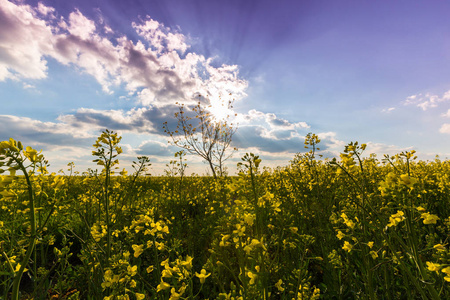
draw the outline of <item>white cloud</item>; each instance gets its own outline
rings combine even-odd
[[[348,142],[337,139],[337,134],[334,132],[326,132],[322,133],[317,134],[321,140],[321,141],[318,147],[325,150],[317,152],[320,154],[323,154],[327,157],[339,157],[340,153],[343,153],[344,149]],[[409,151],[415,149],[412,147],[401,147],[396,145],[372,142],[370,140],[369,142],[365,142],[366,148],[363,153],[363,157],[367,157],[371,154],[376,154],[379,159],[383,158],[384,154],[393,155],[398,154],[404,151]]]
[[[69,24],[68,30],[71,35],[80,37],[81,39],[88,40],[94,33],[96,29],[95,23],[91,20],[82,15],[80,11],[78,9],[74,12],[70,13],[69,18]]]
[[[52,32],[50,27],[46,25],[46,22],[35,17],[36,11],[28,5],[22,5],[18,6],[6,0],[0,0],[0,40],[0,80],[2,81],[8,78],[16,80],[20,78],[42,79],[46,77],[47,67],[43,54],[51,51]]]
[[[450,118],[450,109],[448,109],[446,113],[442,114],[443,118],[444,117]]]
[[[43,15],[45,16],[49,16],[50,18],[54,18],[54,14],[55,10],[54,8],[45,6],[42,2],[39,2],[37,7],[37,11]]]
[[[333,152],[338,154],[338,153],[342,152],[346,144],[344,141],[338,139],[337,136],[336,132],[323,132],[317,134],[322,144],[326,144],[327,148],[336,152]],[[320,145],[319,143],[319,147],[320,149]]]
[[[26,83],[23,83],[23,88],[26,89],[35,89],[36,87],[34,85]]]
[[[448,123],[444,123],[446,124],[443,124],[439,130],[440,133],[449,134],[450,134],[450,124]]]
[[[395,107],[391,107],[383,109],[382,110],[381,112],[385,113],[389,113],[395,110]]]
[[[151,140],[147,140],[143,142],[142,142],[135,151],[137,155],[156,156],[160,157],[171,156],[179,149],[175,147],[176,151],[172,151],[171,146],[166,143],[163,143],[159,141]]]
[[[265,113],[252,109],[246,114],[238,114],[237,119],[238,124],[253,124],[261,122],[268,125],[270,129],[278,129],[288,130],[305,129],[311,127],[305,122],[300,122],[292,123],[287,120],[278,117],[272,113]]]
[[[404,151],[409,151],[413,150],[413,146],[407,147],[400,147],[395,145],[391,145],[380,143],[371,142],[367,142],[366,144],[367,146],[365,151],[366,155],[374,153],[382,157],[382,155],[387,154],[391,156],[397,154],[398,154]]]
[[[70,13],[67,20],[63,17],[55,18],[55,9],[38,4],[35,8],[28,5],[15,4],[5,0],[0,0],[0,80],[13,79],[19,80],[25,78],[41,79],[47,76],[47,57],[51,57],[63,64],[73,66],[95,78],[106,93],[113,93],[115,87],[125,86],[131,96],[135,95],[141,104],[162,106],[171,104],[177,101],[192,101],[197,94],[216,97],[232,94],[234,98],[240,99],[246,96],[245,91],[248,85],[247,81],[238,77],[239,69],[234,65],[212,66],[213,59],[191,52],[187,53],[189,46],[186,42],[187,38],[177,30],[169,28],[149,17],[141,23],[131,24],[144,41],[133,42],[124,36],[114,39],[102,35],[100,31],[112,33],[112,31],[104,21],[99,25],[85,16],[78,10]]]
[[[407,97],[405,101],[402,103],[405,105],[414,105],[420,108],[424,111],[425,111],[430,108],[434,108],[438,106],[440,103],[445,102],[450,100],[450,91],[446,91],[442,96],[440,96],[428,93],[424,95],[420,93],[421,94],[414,95]]]
[[[147,15],[147,19],[144,23],[140,24],[133,22],[132,25],[136,30],[138,34],[146,39],[149,43],[152,48],[153,48],[159,53],[166,51],[170,52],[174,50],[184,53],[189,47],[185,42],[186,39],[184,35],[175,31],[176,32],[171,32],[171,29],[150,18]]]

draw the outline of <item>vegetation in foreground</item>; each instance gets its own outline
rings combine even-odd
[[[272,170],[261,169],[259,156],[247,153],[238,165],[239,173],[237,177],[186,177],[182,151],[169,165],[166,177],[144,177],[150,163],[148,157],[139,157],[133,166],[135,173],[130,175],[123,171],[114,176],[121,151],[119,138],[115,132],[104,131],[95,144],[93,154],[102,172],[90,171],[74,176],[74,164],[69,164],[68,174],[48,174],[44,155],[11,139],[0,143],[0,195],[0,285],[1,299],[349,299],[450,299],[450,253],[448,242],[450,231],[450,162],[437,159],[429,162],[417,161],[412,151],[379,160],[373,155],[363,158],[364,144],[352,143],[346,146],[339,161],[317,160],[315,156],[316,145],[320,142],[316,135],[307,135],[305,142],[310,151],[304,154],[297,154],[288,166]]]

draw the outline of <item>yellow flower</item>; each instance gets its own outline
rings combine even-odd
[[[220,247],[224,247],[229,245],[230,244],[226,241],[230,238],[230,235],[223,235],[220,243],[219,244]]]
[[[441,266],[442,265],[430,262],[426,262],[428,270],[430,271],[434,271],[438,272]]]
[[[136,275],[137,271],[137,265],[132,266],[134,267],[128,266],[127,268],[128,274],[132,276]]]
[[[236,234],[238,236],[243,236],[245,234],[246,226],[242,226],[241,224],[236,224],[236,230],[233,231],[233,234]]]
[[[245,223],[246,223],[251,226],[253,225],[255,219],[255,215],[249,214],[250,213],[246,213],[245,215],[244,213],[244,219]]]
[[[132,245],[132,247],[134,251],[134,257],[136,258],[140,256],[144,250],[143,249],[144,245]]]
[[[38,172],[42,173],[43,174],[47,174],[49,173],[46,168],[46,166],[42,166],[38,168]]]
[[[27,146],[25,151],[24,154],[31,162],[36,162],[37,160],[37,150],[32,149],[31,147]]]
[[[163,227],[162,228],[160,231],[164,233],[168,233],[167,234],[169,233],[169,229],[167,225],[166,225]]]
[[[428,213],[422,213],[421,216],[421,218],[425,219],[423,221],[423,223],[428,225],[429,224],[436,224],[436,223],[439,218],[438,216]]]
[[[298,232],[298,227],[290,227],[291,232],[295,234]]]
[[[157,242],[156,242],[156,244],[155,244],[158,250],[163,251],[165,247],[164,243],[162,241],[161,243]]]
[[[16,265],[15,272],[18,272],[21,267],[21,264],[19,263]],[[24,268],[24,272],[27,272],[29,270],[26,268]]]
[[[348,251],[346,252],[350,252],[352,250],[353,246],[354,245],[350,244],[347,240],[346,242],[345,240],[344,245],[342,248],[342,249]]]
[[[130,287],[132,287],[132,288],[136,287],[136,281],[135,280],[131,280],[130,283]]]
[[[200,279],[200,283],[203,284],[204,284],[206,278],[210,276],[212,274],[207,274],[206,270],[204,269],[202,269],[200,273],[200,274],[196,272],[196,276]]]
[[[400,175],[400,183],[408,187],[412,187],[418,180],[415,178],[411,177],[406,174],[402,174],[404,175]]]
[[[338,231],[338,234],[336,235],[339,240],[340,240],[345,237],[345,234],[341,232],[343,231]]]
[[[320,298],[320,289],[315,287],[314,288],[313,294],[310,299],[312,300],[316,300]]]
[[[252,250],[252,247],[250,245],[246,245],[244,248],[244,252],[245,251],[248,256]]]
[[[367,244],[369,248],[372,248],[374,244],[374,242],[372,241],[370,242],[367,243]]]
[[[286,289],[282,287],[283,282],[282,279],[279,279],[277,283],[276,282],[275,287],[280,291],[282,292]]]
[[[192,267],[192,263],[193,257],[191,257],[188,255],[187,257],[186,255],[186,260],[181,262],[181,265],[185,267],[186,269],[190,270]]]
[[[166,266],[169,267],[169,258],[167,258],[167,259],[161,262],[161,266],[166,267]]]
[[[160,292],[158,291],[169,289],[171,287],[170,284],[167,283],[163,281],[161,281],[161,282],[157,287],[157,292]]]
[[[183,282],[181,287],[179,288],[178,293],[181,295],[185,292],[186,288],[186,284]]]
[[[377,252],[373,251],[370,251],[369,254],[373,257],[371,258],[376,259],[378,256]]]
[[[440,271],[446,274],[446,277],[445,275],[444,280],[447,280],[445,281],[450,282],[450,267],[445,267],[447,268],[444,268]]]
[[[250,279],[250,283],[252,286],[255,282],[257,278],[257,274],[253,273],[250,270],[249,272],[248,270],[247,275]]]
[[[162,275],[160,276],[167,278],[171,278],[173,276],[172,272],[168,269],[166,269],[162,271]]]
[[[128,173],[124,167],[123,169],[120,173],[119,171],[119,174],[125,177]]]
[[[355,227],[355,223],[351,220],[349,219],[345,213],[342,213],[341,216],[341,218],[343,218],[345,224],[352,229]]]
[[[435,248],[436,250],[441,252],[446,250],[445,246],[441,244],[435,244],[437,245],[433,246],[434,250]]]
[[[145,299],[145,295],[140,293],[136,293],[135,295],[137,300],[140,300]]]
[[[174,287],[173,289],[172,287],[171,291],[171,295],[169,299],[170,300],[176,300],[180,299],[181,295],[182,294],[177,293]]]
[[[396,226],[405,219],[404,214],[402,211],[397,211],[397,213],[390,216],[389,222],[387,226],[389,227]]]

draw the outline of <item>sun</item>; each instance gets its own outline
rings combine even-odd
[[[211,103],[208,109],[212,115],[214,120],[218,122],[223,121],[225,121],[235,114],[233,110],[228,106],[228,103],[223,101],[219,99],[215,101],[211,100]]]

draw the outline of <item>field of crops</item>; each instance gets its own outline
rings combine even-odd
[[[13,140],[0,142],[0,166],[3,172],[0,183],[0,299],[290,299],[450,299],[450,162],[437,159],[433,161],[417,161],[413,151],[382,158],[364,154],[365,144],[349,143],[338,160],[317,159],[313,142],[308,144],[310,152],[295,155],[288,166],[270,170],[265,168],[257,155],[246,154],[238,166],[239,175],[219,177],[180,176],[182,165],[173,164],[172,176],[159,177],[143,176],[150,161],[145,157],[138,158],[133,166],[136,173],[114,172],[122,151],[116,135],[108,134],[94,144],[93,157],[102,169],[74,175],[71,163],[64,174],[48,174],[44,155]]]

